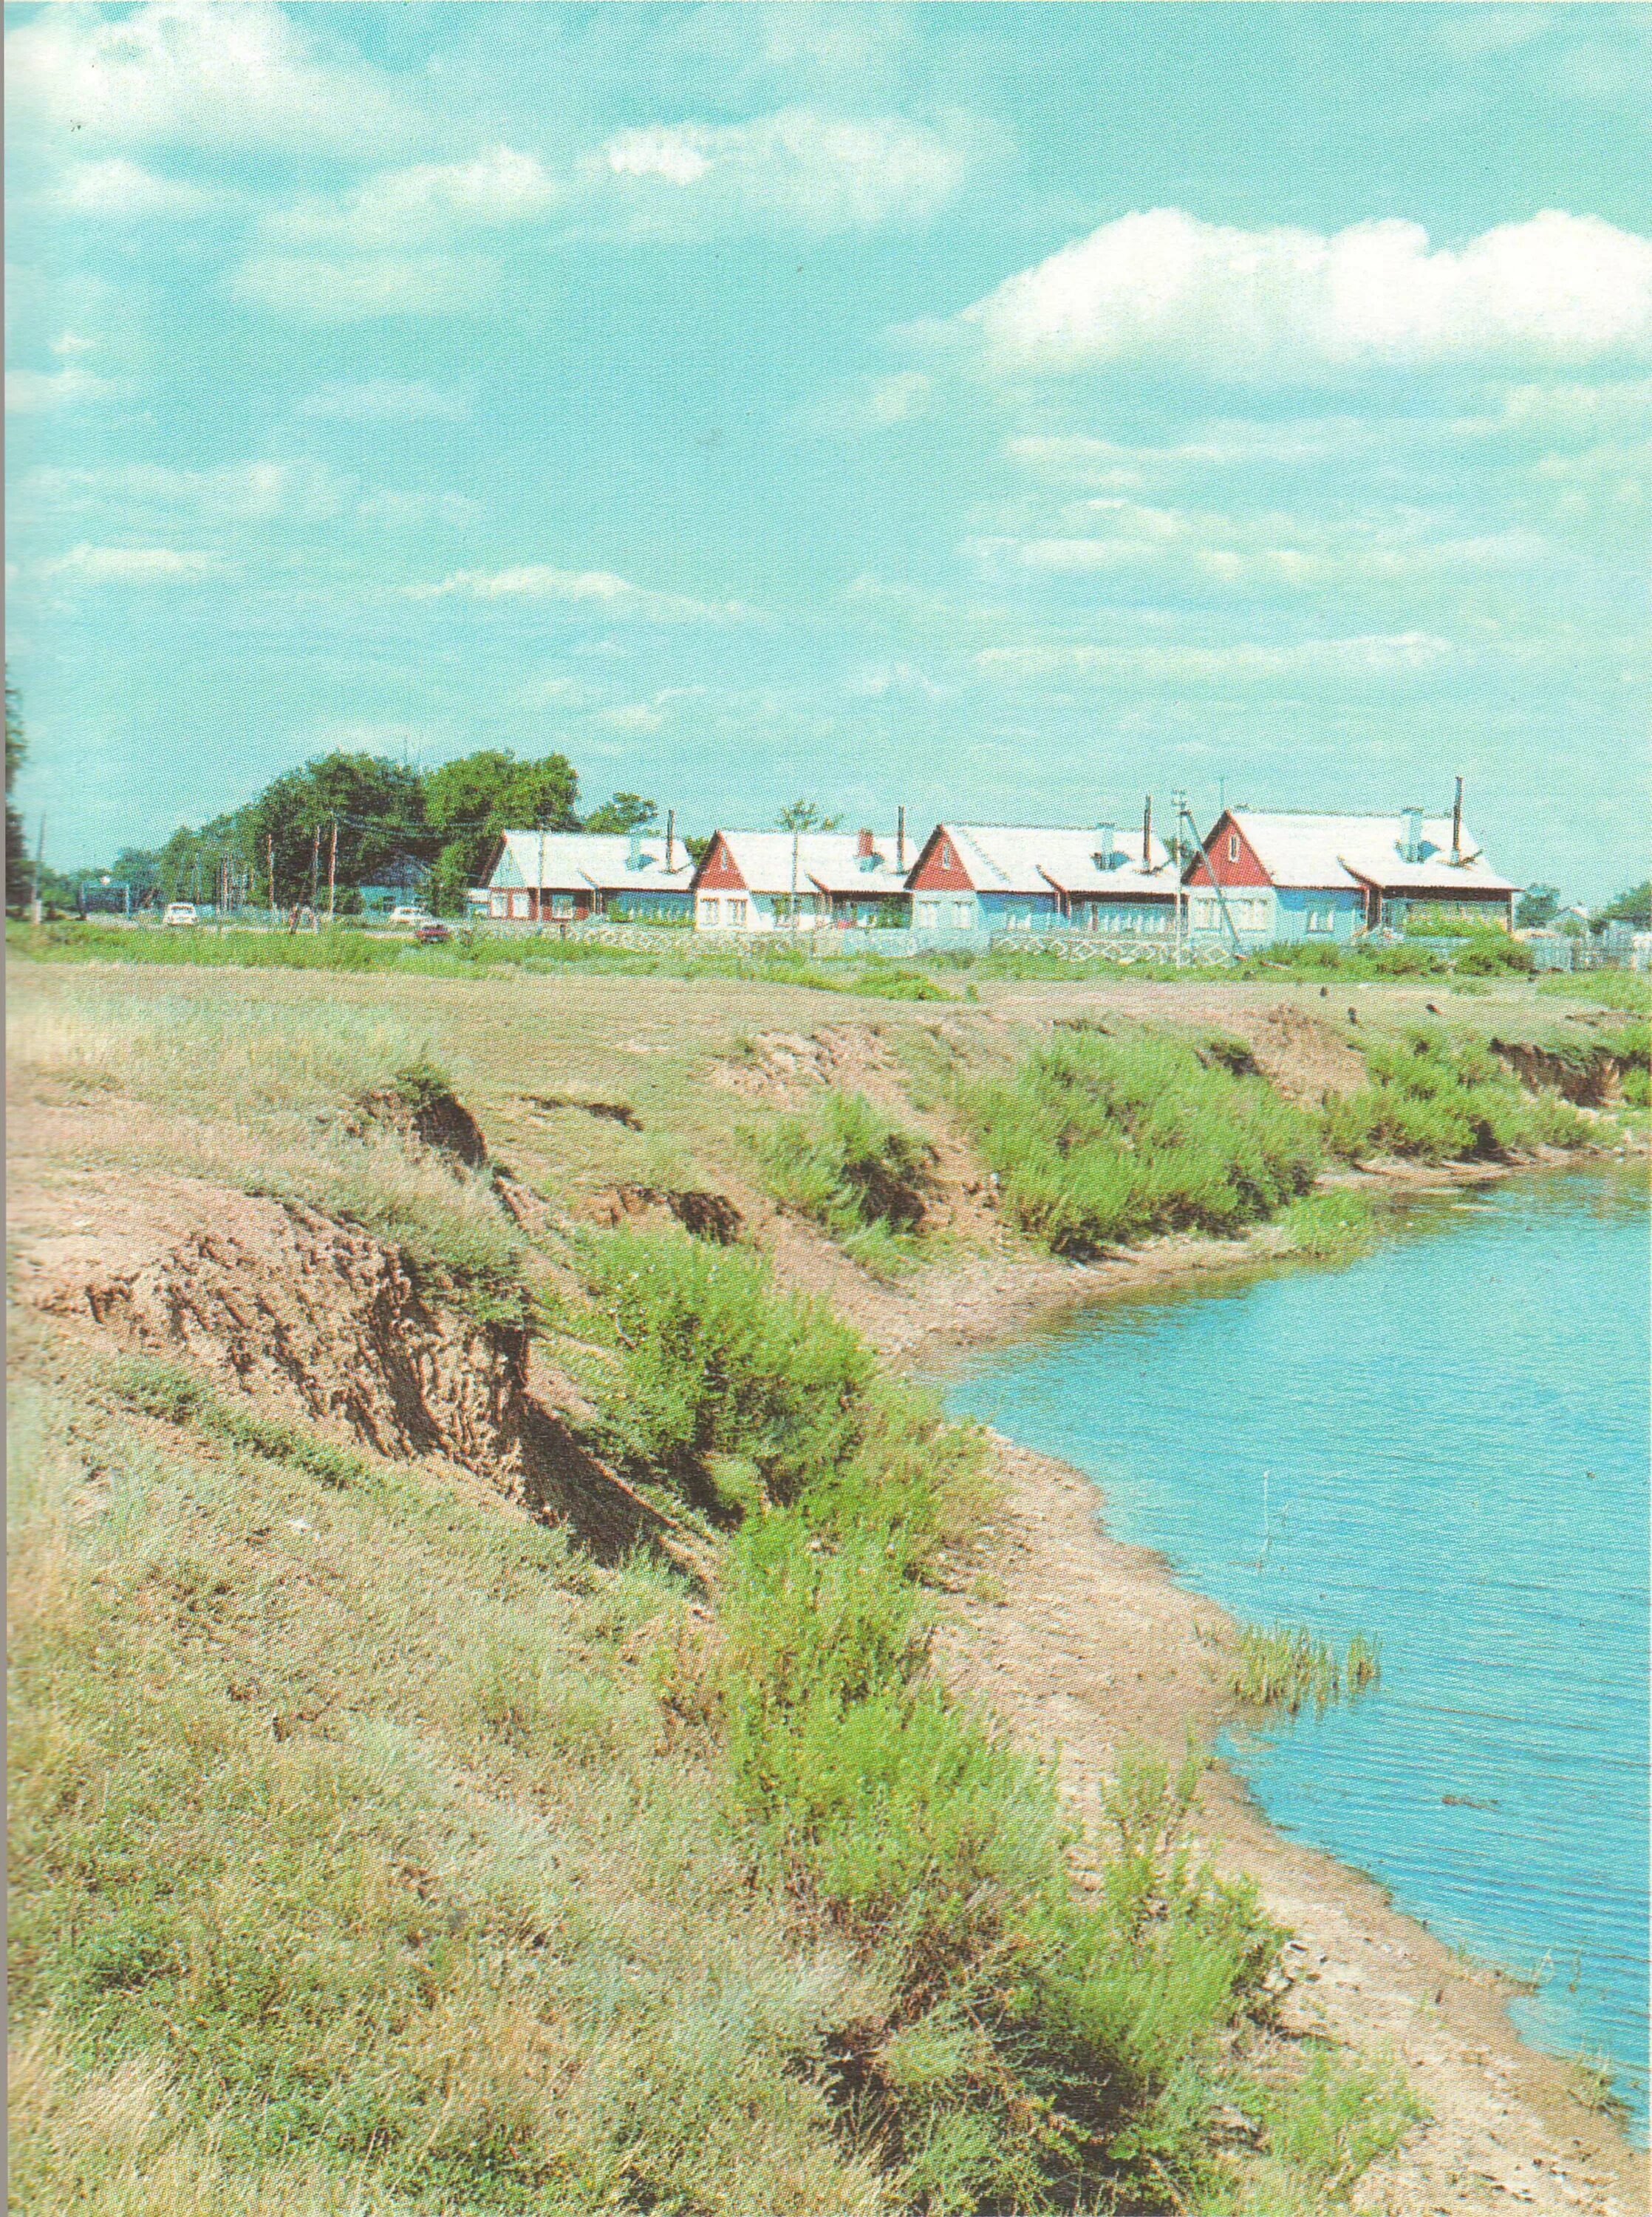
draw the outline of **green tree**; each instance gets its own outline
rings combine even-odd
[[[1516,926],[1521,929],[1538,928],[1550,923],[1559,906],[1559,889],[1550,885],[1537,884],[1527,888],[1518,902],[1515,917]]]
[[[309,898],[313,859],[318,856],[317,883],[324,894],[333,827],[337,831],[337,882],[348,887],[372,882],[404,855],[427,860],[433,845],[418,772],[384,757],[334,752],[274,780],[237,820],[245,827],[237,836],[251,861],[261,896],[267,896],[269,852],[273,841],[277,906],[293,905]]]
[[[834,831],[839,828],[841,819],[838,815],[828,815],[817,805],[807,800],[799,799],[781,810],[777,818],[778,829],[802,833]]]
[[[23,887],[28,869],[22,820],[12,800],[14,784],[27,756],[27,744],[19,698],[7,670],[4,683],[6,825],[5,831],[5,873],[8,900],[19,904],[24,897]]]
[[[657,803],[632,792],[618,792],[585,817],[583,828],[589,833],[622,834],[654,826],[658,818]]]
[[[1622,892],[1593,916],[1592,922],[1597,930],[1612,921],[1625,921],[1639,929],[1652,929],[1652,880]]]
[[[496,839],[507,830],[539,829],[558,831],[578,831],[576,774],[566,756],[557,751],[535,760],[520,761],[509,750],[484,750],[440,766],[423,780],[423,801],[428,832],[438,844],[431,899],[439,913],[454,912],[463,907],[466,888],[479,881]]]

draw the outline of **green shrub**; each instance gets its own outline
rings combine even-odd
[[[583,1252],[582,1272],[607,1324],[618,1359],[617,1372],[596,1381],[607,1443],[626,1463],[690,1491],[706,1491],[713,1459],[736,1456],[753,1464],[767,1494],[789,1499],[806,1476],[829,1468],[857,1445],[859,1410],[875,1374],[871,1352],[823,1303],[776,1292],[767,1262],[753,1255],[710,1247],[683,1234],[656,1236],[622,1230],[593,1238]]]
[[[1652,978],[1643,973],[1604,970],[1560,975],[1540,979],[1535,990],[1541,995],[1583,1001],[1600,1006],[1643,1015],[1652,1012]]]
[[[1013,1220],[1058,1253],[1082,1253],[1160,1231],[1187,1228],[1230,1233],[1271,1213],[1312,1184],[1320,1160],[1315,1120],[1281,1098],[1262,1078],[1230,1067],[1209,1047],[1148,1034],[1122,1040],[1085,1031],[1033,1050],[1008,1082],[974,1087],[964,1100],[986,1159],[1002,1182],[1006,1210]]]
[[[1360,1193],[1333,1190],[1306,1194],[1290,1204],[1279,1217],[1279,1225],[1294,1252],[1320,1260],[1346,1259],[1365,1251],[1376,1235],[1377,1213],[1369,1197]]]
[[[917,1231],[924,1215],[934,1152],[922,1141],[882,1115],[861,1094],[846,1095],[829,1091],[811,1115],[780,1117],[759,1139],[766,1184],[780,1205],[823,1226],[865,1262],[889,1265],[901,1259],[897,1239]]]
[[[1440,1029],[1418,1025],[1395,1041],[1375,1041],[1365,1049],[1369,1084],[1353,1094],[1332,1100],[1322,1113],[1325,1141],[1334,1153],[1355,1162],[1381,1154],[1425,1160],[1498,1159],[1538,1145],[1576,1145],[1587,1134],[1587,1126],[1574,1108],[1550,1095],[1528,1095],[1483,1044],[1453,1041]]]

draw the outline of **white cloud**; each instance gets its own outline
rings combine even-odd
[[[82,543],[59,556],[42,559],[35,567],[40,577],[88,584],[163,584],[194,581],[219,572],[223,567],[220,558],[208,552],[157,547],[102,547]]]
[[[438,255],[396,256],[385,254],[338,258],[278,256],[255,257],[234,271],[230,286],[237,298],[279,314],[313,323],[348,322],[385,317],[419,317],[479,311],[491,297],[497,285],[497,264],[484,257]]]
[[[1168,645],[1104,645],[1079,641],[988,647],[975,657],[983,672],[1015,679],[1063,677],[1123,678],[1180,683],[1273,681],[1343,675],[1402,676],[1433,670],[1456,655],[1452,641],[1431,633],[1414,631],[1397,634],[1372,634],[1272,644],[1248,642],[1217,646]]]
[[[660,709],[648,702],[635,702],[608,707],[598,712],[594,719],[600,726],[616,731],[641,733],[656,731],[663,726],[666,719]]]
[[[875,424],[888,426],[926,412],[933,388],[931,378],[921,373],[908,370],[875,380],[867,398],[868,412]]]
[[[276,520],[320,521],[341,513],[354,481],[340,477],[318,462],[254,460],[194,471],[143,463],[85,468],[45,467],[33,471],[20,487],[19,503],[27,510],[62,513],[94,507],[111,507],[126,510],[184,510],[206,520],[238,522]]]
[[[318,523],[348,516],[372,528],[404,528],[433,524],[463,528],[482,513],[478,503],[457,492],[406,491],[385,487],[363,492],[355,478],[306,458],[294,460],[256,460],[194,470],[145,463],[84,468],[40,467],[28,473],[16,490],[18,513],[31,516],[62,516],[97,509],[134,531],[161,513],[183,513],[208,524],[236,528],[264,522]]]
[[[71,365],[52,372],[19,370],[8,373],[5,382],[6,411],[16,414],[40,414],[82,406],[114,398],[124,389],[120,384]]]
[[[373,176],[341,201],[316,197],[274,213],[263,225],[268,236],[280,243],[403,250],[467,230],[502,226],[539,217],[556,203],[564,190],[534,157],[501,145],[466,162],[447,164],[427,164]]]
[[[823,233],[928,220],[956,195],[981,155],[981,127],[959,117],[938,128],[897,116],[851,118],[798,107],[734,125],[680,122],[622,131],[580,165],[583,181],[592,194],[617,200],[633,230],[646,236],[693,236],[707,230],[788,225]]]
[[[850,675],[845,688],[854,697],[879,700],[897,697],[937,700],[947,697],[950,689],[934,681],[917,665],[905,660],[887,660],[863,665]]]
[[[297,411],[306,417],[358,422],[395,422],[463,417],[468,411],[464,400],[422,381],[383,380],[330,384],[307,395]]]
[[[458,492],[433,493],[383,489],[363,497],[354,510],[358,521],[372,526],[398,529],[437,526],[450,528],[466,528],[483,515],[482,504]]]
[[[225,205],[230,196],[180,180],[162,176],[120,156],[77,164],[69,167],[43,196],[50,207],[59,213],[90,219],[136,220],[155,216],[189,216]]]
[[[120,143],[166,142],[206,146],[264,145],[346,156],[405,139],[419,121],[395,83],[354,55],[328,56],[289,10],[267,4],[174,4],[165,0],[113,18],[79,7],[44,9],[10,34],[6,41],[9,102],[16,114],[52,127]]]
[[[979,538],[965,543],[962,552],[999,576],[1008,568],[1054,576],[1125,572],[1251,590],[1412,584],[1425,577],[1440,580],[1491,571],[1528,574],[1553,561],[1554,548],[1538,532],[1519,527],[1470,534],[1442,528],[1429,511],[1411,509],[1317,517],[1266,512],[1236,515],[1153,506],[1119,497],[1097,497],[1077,503],[1067,514],[1089,528],[1041,536]]]
[[[965,312],[961,323],[983,342],[989,361],[1013,370],[1082,371],[1133,362],[1162,361],[1237,377],[1384,364],[1575,363],[1652,355],[1652,241],[1598,219],[1552,211],[1488,232],[1459,250],[1432,250],[1422,226],[1396,219],[1357,224],[1329,238],[1291,227],[1254,232],[1206,224],[1180,210],[1168,208],[1121,217],[1008,280]]]
[[[747,616],[751,612],[737,602],[713,603],[643,588],[614,573],[601,571],[574,572],[545,565],[530,565],[490,572],[472,570],[456,571],[439,583],[405,587],[410,597],[425,600],[457,594],[478,600],[521,598],[586,605],[604,616],[664,621],[726,621]]]

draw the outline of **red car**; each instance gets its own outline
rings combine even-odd
[[[416,944],[439,943],[447,942],[453,936],[450,927],[445,923],[431,918],[416,926],[414,936]]]

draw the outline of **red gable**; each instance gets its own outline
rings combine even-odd
[[[913,890],[947,890],[974,891],[973,884],[965,869],[956,844],[946,827],[938,825],[929,837],[908,882]]]
[[[1224,812],[1204,843],[1212,869],[1208,872],[1202,859],[1196,857],[1185,881],[1191,886],[1205,886],[1215,881],[1225,886],[1267,886],[1273,883],[1265,868],[1230,815]]]
[[[745,883],[722,836],[719,831],[701,862],[693,881],[695,888],[747,890]]]

